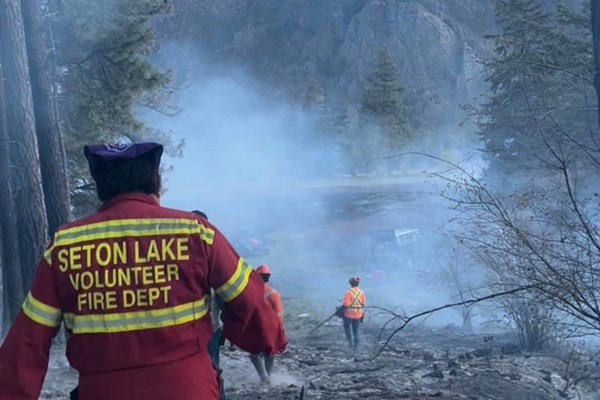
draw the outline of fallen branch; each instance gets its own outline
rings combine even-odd
[[[411,316],[400,316],[399,318],[403,323],[389,335],[385,342],[371,359],[372,360],[379,356],[388,345],[391,340],[395,335],[406,327],[412,320],[435,313],[442,310],[454,307],[475,304],[484,301],[533,289],[539,285],[526,285],[509,290],[492,294],[482,297],[454,303],[447,304],[442,306],[427,310]]]

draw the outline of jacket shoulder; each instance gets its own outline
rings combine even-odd
[[[109,218],[102,212],[96,212],[88,216],[68,222],[58,227],[54,233],[54,237],[59,232],[96,223],[114,219],[142,218],[170,218],[194,220],[210,228],[215,229],[207,220],[191,212],[158,206],[155,210],[142,216],[138,215],[134,217],[123,215],[116,218]]]
[[[207,226],[213,226],[206,219],[189,211],[182,210],[160,206],[157,208],[156,213],[152,217],[160,216],[164,217],[173,218],[177,218],[194,220],[198,221]]]

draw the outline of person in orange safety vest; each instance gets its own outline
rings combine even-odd
[[[264,290],[264,298],[276,313],[279,325],[283,330],[283,308],[280,295],[278,291],[267,284],[269,281],[271,275],[269,267],[266,265],[261,265],[256,269],[265,283]],[[263,353],[261,354],[251,354],[250,358],[262,382],[268,384],[270,381],[274,363],[274,356]]]
[[[285,351],[286,339],[276,312],[264,299],[264,284],[259,274],[238,254],[219,230],[204,218],[189,212],[166,208],[159,205],[160,181],[159,166],[163,148],[161,144],[145,142],[120,145],[90,145],[83,148],[102,204],[97,213],[59,227],[39,262],[32,286],[0,349],[0,399],[38,400],[48,365],[51,342],[63,322],[68,335],[66,351],[70,365],[79,372],[79,399],[84,400],[165,400],[169,399],[214,400],[219,399],[219,384],[207,346],[212,333],[210,316],[210,288],[224,301],[223,334],[230,341],[251,354],[264,353],[268,356]]]
[[[359,325],[362,321],[364,317],[364,307],[366,303],[365,293],[359,288],[360,278],[355,276],[349,279],[350,288],[345,292],[342,306],[344,307],[343,324],[346,337],[350,347],[356,349],[358,348],[360,340],[359,329]]]

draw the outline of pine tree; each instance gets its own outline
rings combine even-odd
[[[46,11],[40,0],[21,1],[23,13],[33,101],[41,169],[48,223],[48,230],[50,235],[61,225],[67,222],[70,217],[70,208],[69,193],[66,172],[66,158],[63,139],[60,129],[55,100],[55,85],[52,61],[53,53],[51,49],[49,23],[42,14]]]
[[[6,111],[4,95],[4,78],[2,68],[2,54],[0,50],[0,240],[0,249],[2,273],[2,296],[3,302],[2,319],[3,323],[2,330],[6,329],[18,312],[25,296],[20,265],[20,252],[19,241],[14,239],[18,234],[18,223],[15,211],[14,192],[11,182],[10,142],[6,121]],[[0,28],[0,36],[3,34]]]
[[[165,143],[167,152],[173,155],[181,152],[181,143],[175,144],[163,133],[149,129],[136,116],[136,110],[146,106],[163,113],[162,105],[170,92],[166,87],[169,81],[169,75],[155,69],[146,57],[157,49],[151,24],[151,17],[169,12],[171,8],[167,2],[155,0],[107,0],[100,2],[77,1],[71,2],[59,2],[55,5],[53,25],[58,41],[58,79],[61,90],[59,106],[63,120],[72,200],[77,216],[91,211],[98,205],[82,151],[83,144],[125,140],[154,139]]]
[[[379,119],[384,126],[384,130],[395,136],[405,139],[409,136],[405,117],[406,113],[402,98],[402,94],[404,89],[400,82],[398,68],[392,59],[388,50],[384,48],[379,55],[377,67],[368,80],[368,85],[364,92],[363,101],[363,107],[365,112]]]
[[[17,268],[22,276],[21,287],[29,288],[33,280],[36,266],[43,252],[43,248],[47,241],[47,226],[33,107],[22,11],[20,0],[0,0],[0,49],[1,53],[4,90],[4,98],[11,101],[5,101],[6,132],[8,132],[10,160],[10,180],[2,183],[11,185],[15,207],[7,209],[16,215],[17,228],[15,236],[2,239],[17,241],[19,245],[19,264],[6,266],[2,277],[9,288],[14,284],[10,280],[19,279],[10,274]],[[14,293],[10,304],[23,301],[24,293]],[[16,315],[13,309],[5,323],[10,323]]]
[[[589,88],[590,64],[590,39],[589,24],[582,24],[587,17],[562,3],[556,3],[553,10],[545,11],[541,0],[495,0],[495,11],[501,29],[500,33],[488,36],[495,44],[495,55],[485,64],[486,80],[490,85],[490,94],[480,116],[479,126],[489,167],[488,176],[496,176],[519,172],[526,172],[535,168],[548,150],[548,145],[563,140],[562,130],[566,127],[578,136],[577,121],[584,121],[588,118],[585,113],[586,92]]]

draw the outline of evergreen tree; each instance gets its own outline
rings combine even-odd
[[[4,79],[2,67],[2,53],[0,50],[0,240],[0,255],[2,271],[2,298],[3,302],[2,313],[2,331],[4,332],[18,312],[25,296],[20,265],[20,250],[19,241],[14,239],[18,234],[18,227],[17,216],[15,212],[14,191],[11,182],[10,140],[7,128],[4,92]],[[0,28],[0,38],[3,33]]]
[[[169,75],[155,69],[147,59],[148,55],[157,49],[150,20],[154,15],[170,12],[170,4],[161,0],[110,0],[94,2],[80,0],[66,2],[58,1],[55,5],[53,25],[58,41],[58,84],[61,89],[59,106],[65,138],[72,199],[76,214],[81,215],[94,209],[97,202],[82,150],[84,144],[94,142],[111,142],[127,140],[154,139],[166,143],[166,152],[172,155],[181,152],[181,143],[175,145],[166,134],[147,128],[135,114],[139,109],[145,107],[161,112],[169,112],[162,107],[170,91],[167,87]]]
[[[406,113],[402,98],[402,94],[404,89],[400,82],[398,68],[392,59],[386,47],[379,54],[377,67],[368,80],[368,85],[364,92],[363,101],[363,108],[366,113],[377,118],[382,123],[385,132],[398,138],[404,139],[408,138],[409,134],[405,117]]]
[[[3,278],[5,287],[10,291],[17,290],[11,293],[8,305],[10,309],[3,323],[8,325],[16,315],[18,308],[14,309],[15,305],[24,301],[24,293],[17,291],[29,288],[33,280],[36,266],[43,253],[43,248],[47,241],[47,225],[37,140],[23,19],[20,0],[0,0],[0,49],[2,61],[2,76],[4,89],[5,127],[5,132],[2,137],[10,141],[8,149],[4,143],[4,151],[9,151],[10,168],[0,190],[15,195],[9,203],[0,205],[16,216],[16,231],[11,232],[14,219],[8,221],[9,234],[3,231],[3,242],[8,240],[18,242],[19,263],[11,265],[3,265]],[[22,281],[20,285],[14,282],[20,276]],[[11,251],[16,250],[11,244]]]
[[[55,96],[55,86],[52,59],[54,55],[51,48],[50,33],[49,25],[43,14],[46,13],[46,8],[42,6],[42,0],[21,1],[24,20],[34,110],[40,162],[48,224],[48,230],[50,235],[61,225],[67,222],[70,217],[70,208],[69,193],[66,172],[66,158],[63,139],[59,126]]]
[[[536,167],[548,151],[548,146],[564,141],[563,131],[567,129],[575,136],[581,136],[581,125],[589,118],[586,114],[586,93],[590,88],[591,44],[589,23],[581,23],[590,17],[559,2],[549,11],[545,10],[540,0],[495,0],[495,12],[501,29],[500,33],[488,36],[496,46],[494,56],[485,63],[486,80],[490,85],[490,95],[481,112],[479,123],[488,165],[488,176],[500,177],[511,173],[528,171]]]

